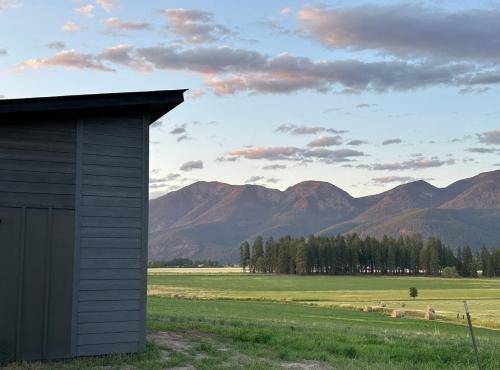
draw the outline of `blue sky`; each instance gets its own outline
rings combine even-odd
[[[0,95],[7,98],[124,91],[189,88],[185,102],[151,130],[151,193],[153,197],[200,180],[214,180],[237,184],[252,183],[283,189],[303,180],[321,180],[330,182],[357,196],[380,192],[407,181],[424,179],[437,186],[444,186],[458,179],[500,167],[500,111],[498,95],[500,48],[500,4],[489,2],[474,2],[474,7],[467,7],[467,2],[425,2],[369,1],[338,1],[320,4],[301,1],[130,1],[118,0],[56,1],[0,0]]]

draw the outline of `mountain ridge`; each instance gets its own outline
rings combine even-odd
[[[441,189],[421,180],[402,184],[381,193],[362,197],[354,197],[344,190],[328,182],[311,180],[298,183],[282,191],[258,185],[232,185],[216,181],[200,181],[150,201],[150,234],[149,255],[151,259],[169,259],[178,257],[209,258],[227,262],[237,262],[239,253],[238,246],[243,240],[251,240],[257,235],[277,237],[288,234],[295,236],[307,236],[311,234],[330,235],[353,232],[374,236],[419,233],[423,236],[435,235],[454,248],[466,243],[478,248],[483,243],[500,243],[500,231],[486,229],[489,219],[500,222],[500,169],[457,181]]]

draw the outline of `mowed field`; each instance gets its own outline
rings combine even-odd
[[[264,275],[243,273],[237,269],[153,269],[149,271],[148,300],[148,323],[149,339],[147,351],[143,354],[80,359],[66,362],[18,364],[11,365],[6,369],[73,369],[77,370],[160,369],[190,370],[195,369],[298,369],[303,370],[338,369],[475,369],[476,365],[468,329],[461,317],[457,320],[456,315],[463,312],[462,299],[467,299],[473,316],[483,369],[500,369],[500,279],[466,279],[313,276]],[[363,313],[359,308],[367,304],[375,306],[382,302],[390,308],[400,308],[404,303],[407,314],[406,318],[391,318],[384,312]],[[418,318],[418,310],[422,310],[427,304],[435,308],[441,316],[437,321],[426,321]],[[407,295],[410,286],[419,288],[419,296],[414,300]]]
[[[218,368],[265,369],[282,368],[315,369],[472,369],[476,366],[467,327],[463,318],[463,299],[467,299],[474,318],[480,350],[483,369],[500,369],[500,279],[455,279],[396,277],[301,276],[238,273],[234,269],[227,273],[222,269],[213,269],[210,274],[193,270],[167,269],[150,271],[149,282],[149,317],[151,330],[179,332],[183,331],[204,343],[211,349],[200,359],[197,353],[188,354],[188,362],[201,369]],[[440,319],[433,321],[418,319],[418,312],[428,305],[437,309]],[[360,310],[366,303],[377,307],[382,301],[388,308],[386,312],[365,313]],[[391,318],[387,314],[393,308],[400,308],[405,305],[406,318]],[[414,301],[407,292],[411,286],[419,288],[419,296]],[[201,333],[211,337],[199,340]]]
[[[388,309],[399,308],[404,305],[408,315],[422,316],[426,306],[434,307],[440,318],[462,322],[463,300],[467,300],[476,325],[495,328],[500,328],[500,279],[450,279],[421,277],[341,276],[307,276],[250,274],[234,268],[226,269],[220,268],[207,271],[198,271],[194,269],[152,269],[149,274],[149,295],[175,298],[208,299],[258,300],[299,303],[330,307],[362,308],[366,305],[379,306],[383,303]],[[409,297],[409,287],[418,287],[419,296],[415,299]]]

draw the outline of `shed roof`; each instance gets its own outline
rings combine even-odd
[[[6,99],[0,100],[0,116],[22,113],[47,113],[54,112],[81,111],[111,109],[140,108],[150,113],[151,118],[150,123],[152,123],[184,101],[183,93],[188,90],[184,89],[182,90],[163,90],[139,92],[108,93],[102,94],[72,95],[65,96],[45,97],[14,99]]]

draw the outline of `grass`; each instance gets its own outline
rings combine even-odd
[[[433,322],[409,319],[394,319],[379,313],[366,314],[358,311],[306,306],[301,304],[251,301],[224,301],[210,300],[198,301],[157,297],[149,297],[150,328],[154,330],[197,331],[214,335],[213,340],[227,352],[239,354],[235,357],[247,359],[246,367],[240,367],[240,359],[228,364],[228,358],[220,358],[214,368],[221,368],[228,365],[232,368],[254,368],[263,360],[277,369],[283,363],[302,363],[309,360],[331,365],[335,368],[356,369],[362,368],[377,369],[469,369],[474,367],[474,357],[466,327],[446,322]],[[480,346],[482,363],[485,369],[495,369],[500,367],[500,355],[497,350],[500,345],[500,332],[488,329],[477,329],[476,334]],[[207,368],[197,364],[200,369]],[[218,361],[214,355],[212,361]],[[197,359],[191,359],[195,365]]]
[[[462,320],[456,320],[456,312],[462,312],[462,299],[467,298],[476,325],[500,327],[500,280],[390,277],[346,277],[263,275],[243,274],[236,270],[212,269],[208,271],[197,269],[152,269],[149,276],[148,325],[150,336],[146,354],[85,358],[64,362],[12,364],[7,370],[69,369],[74,370],[142,369],[155,370],[171,368],[183,369],[250,369],[254,370],[291,369],[469,369],[475,368],[475,360],[467,327]],[[357,309],[365,304],[379,304],[380,300],[392,307],[400,307],[403,302],[407,309],[421,309],[429,304],[438,310],[445,320],[427,321],[407,317],[402,319],[391,318],[381,312],[365,313]],[[483,369],[500,369],[500,330],[489,328],[475,328]],[[414,301],[407,295],[410,285],[419,288],[419,297]],[[349,306],[349,310],[338,306]]]
[[[245,300],[259,300],[289,302],[298,302],[323,306],[350,307],[359,308],[365,305],[378,306],[382,301],[389,308],[396,308],[404,304],[407,310],[411,310],[417,315],[429,305],[435,309],[440,316],[449,320],[456,320],[458,313],[462,322],[463,300],[467,298],[475,325],[500,328],[500,279],[452,279],[415,277],[317,276],[309,276],[226,274],[219,272],[215,274],[200,274],[195,271],[191,274],[179,274],[177,270],[167,270],[160,273],[152,272],[149,277],[149,294],[166,297],[206,299]],[[419,289],[419,295],[415,300],[409,297],[409,289],[412,285]]]

